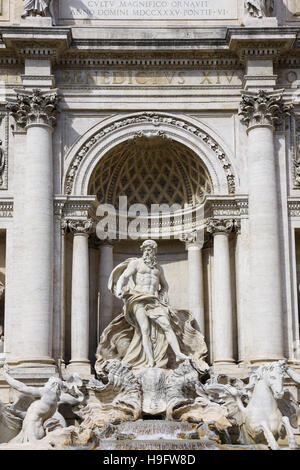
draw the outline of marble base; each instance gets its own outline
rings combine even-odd
[[[243,24],[247,27],[261,28],[274,27],[278,27],[278,22],[277,18],[273,17],[270,17],[266,18],[246,18]]]
[[[67,367],[67,372],[72,374],[75,373],[79,374],[81,378],[91,377],[91,367],[90,363],[76,362],[71,362]]]
[[[25,18],[21,18],[20,22],[20,26],[41,27],[52,27],[53,23],[53,21],[51,17],[43,17],[39,16],[33,17],[34,16],[29,16]]]

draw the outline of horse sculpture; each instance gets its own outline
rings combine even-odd
[[[262,443],[266,441],[269,447],[273,450],[279,450],[278,439],[287,436],[290,449],[296,449],[297,446],[290,420],[297,412],[297,405],[289,401],[284,400],[285,390],[283,386],[284,372],[283,363],[279,361],[275,363],[268,363],[262,365],[250,375],[249,384],[242,389],[238,389],[230,385],[226,385],[212,382],[206,386],[207,392],[218,396],[218,401],[226,405],[229,410],[231,410],[230,417],[231,421],[239,426],[241,435],[244,443]],[[281,409],[286,409],[282,413]]]

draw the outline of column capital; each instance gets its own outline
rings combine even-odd
[[[186,249],[193,248],[191,247],[196,247],[202,249],[204,244],[204,233],[201,238],[201,236],[199,236],[200,232],[194,231],[192,232],[184,233],[180,235],[179,240],[184,243],[186,244]]]
[[[246,125],[249,130],[254,127],[258,127],[271,126],[272,128],[281,123],[284,118],[291,115],[293,110],[293,104],[286,104],[283,100],[283,90],[268,92],[263,90],[253,92],[249,91],[242,94],[242,100],[240,104],[240,108],[239,115],[241,116],[242,122]]]
[[[90,218],[85,220],[68,220],[67,225],[68,223],[68,228],[75,236],[78,235],[87,235],[87,236],[91,233],[93,226],[93,222]]]
[[[208,223],[207,228],[207,232],[213,235],[223,234],[224,235],[228,235],[233,232],[233,231],[235,227],[235,222],[237,222],[233,219],[211,219]]]
[[[31,125],[46,125],[52,127],[54,127],[56,123],[56,114],[58,111],[58,104],[59,98],[56,90],[49,92],[44,92],[39,89],[34,89],[31,91],[23,90],[17,92],[17,96],[16,100],[7,103],[7,107],[19,127],[25,128]]]

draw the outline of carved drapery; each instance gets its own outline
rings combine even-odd
[[[40,89],[35,89],[31,92],[18,92],[17,95],[16,101],[7,104],[7,108],[10,112],[19,127],[24,128],[31,124],[43,124],[51,126],[49,127],[54,127],[56,123],[56,115],[58,111],[58,103],[59,99],[56,91],[43,93]]]
[[[242,121],[247,127],[249,129],[254,126],[264,126],[268,125],[274,127],[281,123],[284,118],[291,115],[293,107],[289,104],[286,104],[283,100],[283,91],[267,92],[263,90],[259,90],[258,92],[249,92],[243,93],[242,98],[239,115],[241,116]]]

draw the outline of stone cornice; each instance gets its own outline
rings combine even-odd
[[[17,26],[1,27],[0,31],[3,45],[6,49],[10,49],[17,57],[28,57],[47,58],[53,60],[57,58],[63,52],[71,47],[72,39],[72,32],[70,28],[62,28],[52,27],[42,28]]]
[[[79,219],[81,218],[86,219],[90,213],[94,213],[93,210],[93,206],[97,197],[91,196],[77,196],[71,198],[64,196],[56,196],[54,199],[54,211],[55,215],[69,219]]]
[[[298,31],[297,27],[257,28],[239,27],[181,28],[180,33],[175,29],[152,28],[152,34],[146,37],[144,28],[136,29],[134,35],[121,28],[103,28],[100,40],[97,28],[61,27],[28,27],[14,25],[0,28],[0,34],[2,34],[2,47],[16,51],[18,55],[33,55],[40,54],[46,56],[54,57],[68,51],[74,53],[79,52],[86,53],[105,52],[110,53],[124,51],[128,54],[132,53],[147,52],[151,54],[154,49],[156,53],[180,53],[180,51],[202,54],[213,53],[225,55],[230,53],[242,59],[249,55],[277,57],[287,52],[293,48],[296,42]],[[89,31],[83,38],[82,30]]]

